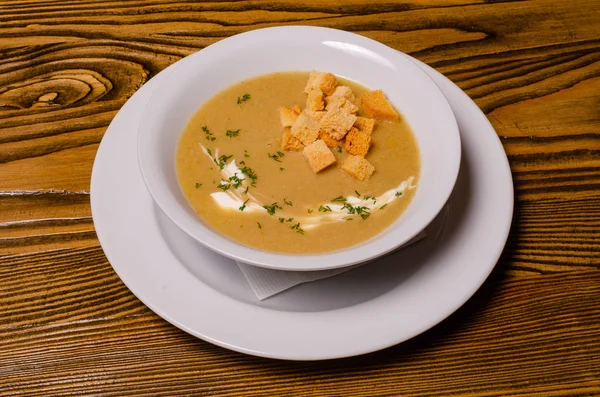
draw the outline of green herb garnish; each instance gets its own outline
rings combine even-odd
[[[309,214],[313,212],[313,210],[312,209],[308,209],[308,212]]]
[[[329,206],[325,206],[325,207],[321,205],[318,210],[320,212],[330,212],[332,211],[330,207]]]
[[[262,227],[260,223],[258,222],[257,221],[258,228],[261,229],[262,229]]]
[[[243,179],[241,179],[236,175],[234,175],[229,178],[230,183],[231,182],[233,182],[233,187],[236,188],[240,187],[242,185],[243,181]]]
[[[283,208],[276,203],[278,202],[276,202],[270,205],[264,205],[263,208],[265,208],[267,211],[269,215],[274,215],[277,209],[281,209]]]
[[[404,194],[401,192],[396,192],[395,195],[396,197],[400,197]]]
[[[338,145],[337,148],[338,153],[342,153],[342,149],[341,146]]]
[[[210,141],[214,141],[216,139],[210,131],[206,126],[202,126],[202,131],[204,131],[205,135],[205,139]]]
[[[281,167],[280,166],[280,171],[284,171],[286,169]]]
[[[237,98],[237,104],[240,104],[250,99],[251,97],[251,95],[246,93],[247,94],[243,94],[243,96]]]
[[[268,153],[268,157],[273,159],[278,162],[281,162],[281,157],[285,156],[284,155],[284,153],[280,151],[279,150],[276,154],[272,154]]]
[[[300,223],[297,223],[292,226],[290,226],[291,229],[296,231],[296,232],[300,234],[304,234],[304,230],[300,227]]]
[[[200,188],[202,185],[201,183],[196,183],[195,186],[196,189]]]
[[[210,149],[206,148],[206,150],[210,157],[211,156],[212,158],[212,153]]]
[[[353,215],[354,214],[360,215],[362,219],[367,219],[370,215],[369,208],[365,206],[357,206],[355,207],[347,203],[341,208],[343,209],[347,209],[348,213],[349,214]]]
[[[231,185],[226,183],[227,182],[223,181],[220,182],[225,182],[225,183],[221,183],[216,187],[219,189],[223,190],[224,192],[230,189]]]
[[[235,137],[239,136],[240,129],[236,130],[227,130],[226,132],[226,136],[231,137]]]
[[[342,196],[339,196],[331,200],[331,202],[346,202],[346,198]]]
[[[256,174],[250,167],[244,166],[241,170],[242,173],[251,180],[250,186],[254,187],[256,186],[257,176]]]
[[[291,201],[287,201],[284,197],[284,204],[291,206],[293,205]]]
[[[360,198],[361,194],[356,190],[355,189],[355,193],[358,198]]]
[[[293,218],[290,218],[286,219],[286,222],[291,222],[295,219]]]
[[[242,206],[239,207],[240,212],[241,211],[244,211],[245,207],[246,209],[246,204],[249,200],[248,198],[247,200],[243,202]]]
[[[380,207],[380,210],[384,209],[388,204],[387,203],[385,204],[384,205]]]
[[[285,218],[280,217],[279,219],[278,217],[279,222],[282,223],[285,221]]]
[[[224,155],[221,155],[218,160],[216,159],[214,159],[215,164],[218,166],[219,166],[220,170],[222,170],[226,164],[226,163],[229,159],[233,157],[233,155],[228,156]]]
[[[247,187],[249,186],[247,186],[244,192],[244,194],[247,194],[249,188]]]
[[[245,158],[250,157],[247,152],[247,150],[244,150],[244,157],[247,157]]]

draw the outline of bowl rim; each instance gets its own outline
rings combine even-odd
[[[287,26],[258,29],[228,37],[180,60],[155,90],[145,106],[137,140],[137,151],[138,163],[143,180],[155,203],[168,218],[187,234],[204,246],[222,255],[243,263],[268,269],[294,271],[314,271],[336,269],[363,263],[377,258],[395,250],[423,231],[440,212],[449,198],[457,179],[461,161],[461,141],[457,123],[450,105],[440,88],[436,84],[417,64],[394,49],[379,42],[356,34],[331,28],[300,26]],[[270,37],[306,37],[309,34],[322,40],[329,39],[341,40],[383,53],[401,64],[407,65],[427,83],[441,100],[436,108],[436,113],[443,115],[448,124],[446,133],[453,135],[452,147],[445,147],[445,151],[450,151],[454,160],[446,169],[443,190],[431,199],[433,210],[420,216],[422,220],[400,239],[387,238],[382,244],[380,236],[394,227],[393,223],[378,234],[358,244],[339,250],[314,254],[291,254],[270,252],[251,247],[227,237],[185,214],[181,204],[165,193],[166,188],[156,179],[150,170],[153,160],[147,153],[146,132],[156,111],[153,99],[160,98],[162,90],[168,89],[170,79],[178,69],[193,64],[193,61],[201,57],[210,57],[213,52],[230,51],[244,44],[266,40]]]

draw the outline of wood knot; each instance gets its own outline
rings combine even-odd
[[[0,109],[25,109],[38,107],[80,105],[95,101],[102,97],[112,90],[113,86],[112,82],[97,72],[85,69],[69,69],[44,74],[27,80],[14,83],[9,86],[0,89]]]

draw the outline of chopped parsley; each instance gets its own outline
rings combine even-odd
[[[235,188],[239,188],[242,184],[243,183],[243,179],[241,179],[236,175],[234,175],[229,178],[229,181],[233,183],[233,187]]]
[[[342,149],[340,145],[338,145],[337,148],[338,153],[342,153]]]
[[[256,186],[257,176],[256,174],[250,167],[244,166],[241,170],[242,173],[251,180],[250,184],[253,188],[254,187]]]
[[[404,194],[401,192],[396,192],[395,195],[396,197],[400,197]]]
[[[218,166],[219,166],[220,170],[224,170],[223,169],[229,159],[233,157],[233,155],[228,156],[224,155],[221,155],[218,159],[214,159],[215,164]]]
[[[216,139],[207,127],[208,126],[202,126],[202,130],[205,134],[205,139],[210,141],[214,141]]]
[[[291,222],[295,219],[293,218],[290,218],[286,219],[286,222]]]
[[[385,204],[384,205],[380,207],[380,210],[384,209],[388,204],[387,203]]]
[[[247,150],[244,150],[244,157],[247,157],[245,158],[250,157],[247,152]]]
[[[210,149],[206,148],[206,150],[210,157],[211,156],[212,158],[212,153]]]
[[[262,229],[262,225],[258,222],[257,221],[258,228],[261,229]]]
[[[249,190],[248,186],[247,186],[244,192],[244,194],[247,194],[248,192],[248,188]]]
[[[372,201],[376,202],[376,198],[372,196],[369,196],[365,195],[363,199],[363,200],[367,201],[365,200],[374,200]]]
[[[313,209],[308,209],[308,212],[309,214],[313,212]]]
[[[226,132],[226,136],[231,137],[235,137],[239,136],[240,129],[236,130],[227,130]]]
[[[279,150],[276,154],[272,154],[268,153],[268,157],[273,159],[278,162],[281,162],[281,157],[285,156],[284,155],[284,153],[280,151]]]
[[[250,99],[251,99],[251,95],[247,93],[245,94],[243,94],[242,97],[238,97],[237,100],[237,104],[241,104],[246,101]]]
[[[351,221],[354,219],[352,218],[346,218],[347,221]]]
[[[246,207],[246,203],[250,200],[248,199],[244,201],[242,205],[242,206],[239,207],[240,212],[241,211],[245,211],[244,210]]]
[[[196,189],[200,188],[202,185],[201,183],[196,183],[195,186]]]
[[[284,171],[286,169],[281,167],[280,166],[280,171]]]
[[[231,185],[226,183],[226,181],[221,181],[221,183],[216,187],[219,189],[223,190],[224,192],[230,189]]]
[[[291,206],[293,205],[291,201],[287,201],[284,197],[284,204]]]
[[[356,214],[360,216],[363,220],[367,219],[370,215],[369,208],[365,206],[353,206],[347,203],[341,208],[343,209],[347,209],[348,213],[352,215]]]
[[[339,196],[331,200],[331,202],[346,202],[346,198],[342,196]]]
[[[276,203],[278,202],[276,202],[270,205],[264,205],[263,208],[265,208],[267,211],[269,215],[274,215],[277,209],[281,209],[283,208]]]
[[[300,234],[304,234],[304,230],[300,227],[300,223],[297,223],[292,226],[290,226],[290,229],[294,230],[298,233]]]
[[[355,189],[355,193],[358,198],[360,198],[361,194],[356,190]]]
[[[279,219],[278,217],[279,222],[282,223],[285,221],[285,218],[280,217]]]
[[[328,206],[323,206],[321,205],[318,210],[320,212],[330,212],[332,211],[330,207]]]

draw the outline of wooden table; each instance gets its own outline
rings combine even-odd
[[[505,396],[600,396],[600,0],[536,1],[431,0],[418,2],[355,1],[223,1],[203,3],[163,0],[135,1],[68,1],[0,0],[0,395],[112,395],[343,396]],[[411,341],[371,355],[329,362],[297,363],[255,358],[218,348],[176,329],[149,310],[123,285],[106,259],[96,237],[90,211],[89,182],[94,156],[107,126],[126,100],[149,79],[177,60],[227,36],[262,27],[294,24],[320,25],[357,32],[408,53],[438,69],[465,90],[487,114],[508,153],[516,189],[515,215],[508,244],[491,277],[467,304],[440,325]]]

